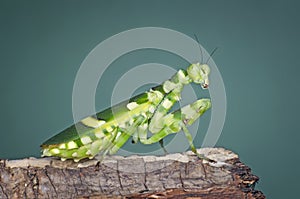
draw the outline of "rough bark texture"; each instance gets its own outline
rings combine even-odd
[[[31,158],[19,160],[0,160],[0,198],[202,198],[239,198],[237,199],[265,198],[263,194],[259,191],[253,190],[258,178],[252,174],[250,168],[240,162],[237,155],[230,151],[220,148],[205,148],[198,151],[210,158],[225,163],[209,163],[198,159],[193,153],[189,152],[181,154],[171,154],[159,157],[153,156],[136,156],[124,157],[116,156],[106,157],[101,163],[97,160],[89,160],[78,163],[71,161],[67,161],[63,162],[53,158],[43,158],[39,159]]]

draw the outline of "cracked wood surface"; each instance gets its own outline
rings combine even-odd
[[[201,153],[212,159],[224,163],[218,163],[214,164],[199,160],[192,152],[171,154],[164,156],[132,156],[128,157],[114,156],[107,157],[101,162],[96,159],[75,163],[70,160],[63,162],[53,158],[31,158],[19,160],[0,160],[0,198],[198,198],[265,198],[261,192],[253,189],[259,178],[252,174],[250,168],[240,162],[237,155],[230,151],[220,148],[205,148],[197,150]]]

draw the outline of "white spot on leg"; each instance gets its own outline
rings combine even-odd
[[[177,85],[172,82],[168,80],[164,82],[163,85],[163,90],[167,93],[168,93],[176,87],[176,86]]]
[[[127,108],[130,110],[132,110],[139,106],[136,102],[132,102],[127,104]]]
[[[86,155],[91,155],[91,150],[87,150]]]
[[[172,105],[172,103],[169,99],[165,99],[162,103],[162,105],[165,109],[169,109]]]
[[[121,135],[122,134],[119,130],[119,133],[118,131],[115,139],[118,139]]]
[[[90,137],[86,136],[81,138],[81,142],[85,145],[91,143],[92,141]]]
[[[61,149],[66,149],[66,144],[64,143],[62,144],[60,144],[58,148]]]
[[[151,91],[147,93],[147,96],[149,101],[154,103],[155,104],[159,103],[164,96],[160,91],[156,91],[150,90]]]
[[[78,145],[73,141],[71,141],[67,143],[67,148],[69,149],[73,149],[78,148]]]
[[[179,70],[177,74],[178,79],[180,83],[184,84],[188,84],[189,80],[189,77],[186,76],[182,70]]]
[[[44,148],[42,157],[47,156],[51,156],[51,152],[50,154],[49,149],[45,149]]]
[[[154,113],[155,111],[155,107],[154,106],[150,106],[148,110],[150,113]]]
[[[77,151],[76,153],[75,151],[72,155],[72,157],[77,157],[78,155]]]
[[[53,154],[59,154],[60,152],[60,150],[56,148],[54,148],[49,151]]]

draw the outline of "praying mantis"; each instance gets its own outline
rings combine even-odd
[[[158,142],[162,143],[162,141],[166,136],[183,131],[186,137],[192,151],[202,160],[213,161],[203,155],[198,153],[193,143],[192,136],[187,127],[192,124],[211,107],[211,103],[210,99],[200,99],[192,103],[172,112],[170,110],[181,98],[181,93],[185,85],[193,83],[198,84],[204,89],[209,88],[209,79],[210,69],[207,64],[194,63],[188,66],[186,70],[182,69],[178,70],[171,78],[143,93],[133,97],[112,107],[106,109],[91,116],[85,118],[44,142],[41,146],[42,150],[42,156],[51,156],[58,157],[63,161],[67,159],[72,159],[76,162],[86,158],[93,159],[97,154],[101,154],[103,158],[106,154],[114,154],[132,137],[133,142],[140,142],[143,144],[150,144]],[[148,130],[152,134],[148,137]]]

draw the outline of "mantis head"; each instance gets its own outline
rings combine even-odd
[[[203,89],[207,89],[209,86],[209,81],[208,77],[210,72],[210,69],[208,65],[207,64],[203,64],[197,63],[195,64],[191,64],[187,69],[187,71],[188,75],[193,82],[197,84],[200,84]]]

